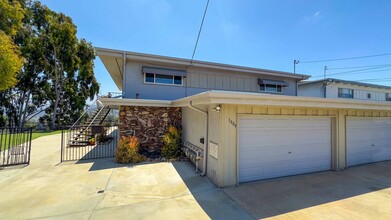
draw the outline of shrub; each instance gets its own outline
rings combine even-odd
[[[163,140],[162,156],[168,159],[175,158],[179,156],[180,150],[180,133],[177,128],[173,127],[175,126],[170,126],[168,131],[169,132],[164,135]]]
[[[145,157],[141,155],[138,153],[139,149],[140,143],[138,138],[134,136],[126,137],[128,136],[123,136],[119,142],[119,145],[116,152],[115,161],[119,163],[136,163],[141,162],[145,160]]]

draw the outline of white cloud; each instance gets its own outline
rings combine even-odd
[[[323,15],[321,11],[317,11],[311,15],[303,17],[299,22],[299,25],[311,25],[319,23],[323,18]]]

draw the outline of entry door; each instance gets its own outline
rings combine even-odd
[[[277,116],[273,117],[261,116],[240,116],[239,133],[239,181],[244,182],[293,175],[327,170],[331,169],[331,118],[303,117],[291,117]]]
[[[347,120],[347,160],[348,166],[352,166],[357,165],[382,161],[391,160],[391,118],[380,118],[348,117]]]

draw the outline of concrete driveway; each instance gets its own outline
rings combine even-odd
[[[352,167],[345,171],[337,172],[326,172],[303,175],[249,183],[242,184],[238,187],[233,187],[225,188],[224,191],[240,206],[257,218],[262,219],[270,218],[275,219],[364,219],[391,219],[391,162],[383,162],[374,164]]]
[[[146,163],[133,166],[121,165],[114,163],[112,158],[72,163],[59,164],[60,156],[60,135],[52,135],[33,140],[32,149],[31,163],[28,167],[0,170],[0,219],[154,219],[253,219],[250,215],[232,201],[222,190],[218,188],[205,177],[201,177],[195,173],[194,166],[187,162],[159,163]]]
[[[112,158],[72,163],[59,164],[60,157],[59,146],[60,135],[52,135],[33,140],[31,165],[21,168],[0,170],[0,219],[198,219],[263,219],[267,218],[284,219],[391,219],[391,162],[387,162],[356,167],[342,172],[324,172],[243,184],[238,187],[218,188],[206,178],[195,174],[193,165],[186,162],[160,163],[145,163],[132,166],[115,164]]]

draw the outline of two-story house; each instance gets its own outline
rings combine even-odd
[[[354,81],[343,80],[330,78],[325,79],[312,81],[303,81],[299,83],[298,92],[298,96],[316,97],[329,98],[338,98],[355,99],[362,100],[385,101],[391,101],[391,87],[387,86],[365,83]]]
[[[97,53],[122,94],[120,99],[112,97],[101,97],[101,102],[107,107],[119,109],[119,129],[121,135],[135,135],[140,138],[144,152],[151,155],[160,151],[162,144],[162,137],[170,124],[181,129],[184,151],[198,167],[202,175],[206,175],[219,186],[236,185],[245,182],[306,173],[330,170],[343,170],[351,166],[380,161],[391,160],[391,102],[375,102],[367,100],[308,97],[297,96],[299,83],[310,76],[277,71],[169,57],[100,48],[96,48]]]

